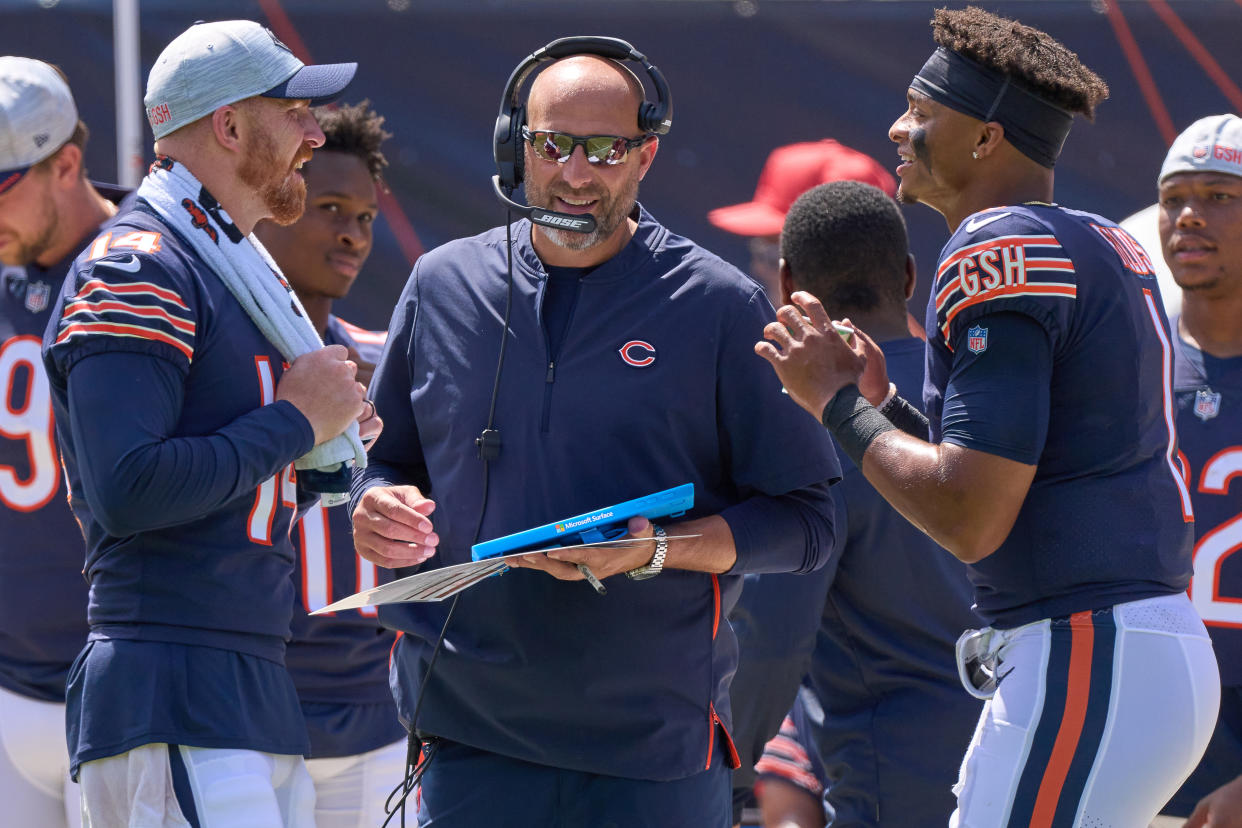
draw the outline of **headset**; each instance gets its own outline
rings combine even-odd
[[[555,40],[525,58],[512,73],[505,88],[494,132],[494,155],[499,173],[492,178],[494,192],[510,212],[506,225],[507,291],[502,334],[485,429],[474,441],[479,459],[483,461],[482,496],[473,542],[478,542],[488,500],[490,463],[499,457],[501,446],[500,432],[495,426],[495,415],[513,302],[511,213],[524,215],[536,224],[583,233],[594,232],[595,217],[557,212],[523,205],[511,200],[512,193],[522,183],[524,151],[521,129],[525,124],[525,109],[518,98],[522,85],[540,64],[579,54],[595,55],[619,61],[626,60],[640,63],[647,72],[657,93],[657,102],[644,100],[637,114],[637,126],[646,135],[664,135],[671,127],[672,101],[667,82],[657,68],[625,41],[605,36],[575,36]],[[400,813],[403,826],[406,799],[416,788],[438,748],[439,740],[431,736],[425,743],[417,727],[424,695],[461,593],[453,598],[423,676],[411,720],[407,743],[406,773],[403,779],[393,790],[385,804],[387,826]]]
[[[523,84],[541,64],[580,54],[596,55],[618,61],[630,61],[641,64],[648,74],[657,96],[655,103],[644,99],[637,112],[637,127],[646,135],[665,135],[672,125],[672,98],[667,82],[658,69],[629,43],[621,39],[601,36],[573,36],[555,40],[527,56],[512,72],[503,93],[494,133],[494,153],[498,174],[492,178],[494,192],[503,204],[537,224],[577,232],[589,233],[595,229],[594,217],[561,213],[522,205],[512,200],[512,194],[524,179],[524,150],[521,129],[526,123],[525,108],[518,98]]]

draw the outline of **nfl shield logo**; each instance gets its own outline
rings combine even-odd
[[[988,347],[988,329],[980,326],[975,326],[968,329],[968,349],[973,353],[977,354],[983,352]]]
[[[48,305],[51,291],[50,285],[41,281],[36,281],[28,284],[24,302],[26,309],[33,313],[38,313],[44,310]]]
[[[1204,422],[1217,416],[1219,412],[1221,397],[1220,393],[1213,392],[1209,389],[1199,389],[1196,393],[1194,408],[1194,414]]]

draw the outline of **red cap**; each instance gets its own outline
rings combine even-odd
[[[794,144],[776,148],[769,156],[760,175],[753,201],[709,211],[708,221],[727,232],[747,236],[778,235],[781,231],[786,213],[799,196],[815,186],[837,180],[855,180],[875,186],[892,197],[896,191],[896,182],[893,176],[875,160],[832,139]]]

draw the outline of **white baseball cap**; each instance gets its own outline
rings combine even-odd
[[[253,21],[233,20],[196,24],[174,39],[157,58],[148,78],[144,104],[154,135],[158,139],[213,112],[218,107],[256,96],[293,99],[309,99],[314,106],[330,103],[342,93],[356,72],[357,63],[306,66],[268,29]]]
[[[1200,118],[1177,137],[1170,148],[1159,174],[1158,183],[1162,183],[1167,177],[1176,173],[1187,172],[1218,172],[1242,177],[1242,119],[1231,113]]]
[[[31,167],[58,151],[72,136],[78,122],[78,114],[71,92],[61,75],[48,63],[24,57],[0,56],[0,194],[13,187]]]

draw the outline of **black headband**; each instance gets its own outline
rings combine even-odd
[[[911,82],[911,88],[948,107],[984,122],[997,121],[1004,127],[1006,139],[1019,151],[1044,167],[1053,168],[1071,127],[1073,114],[1011,81],[1010,76],[943,47],[938,47]]]

